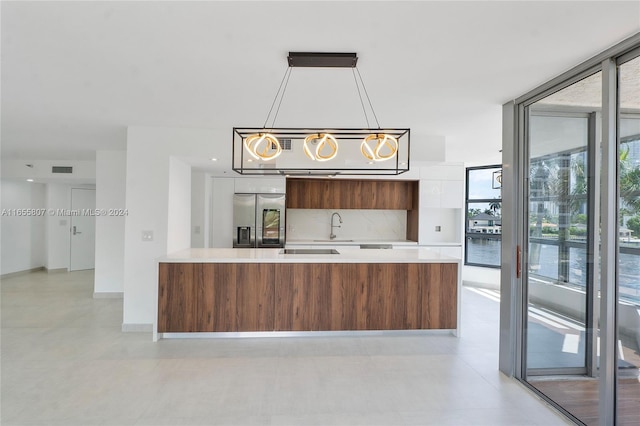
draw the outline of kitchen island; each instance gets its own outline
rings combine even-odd
[[[189,249],[158,259],[159,275],[157,321],[154,328],[154,338],[191,336],[197,334],[207,336],[226,335],[247,332],[285,332],[393,330],[447,330],[457,333],[459,324],[460,259],[447,257],[423,248],[397,250],[377,249],[339,249],[339,254],[324,254],[314,251],[287,255],[283,249]]]

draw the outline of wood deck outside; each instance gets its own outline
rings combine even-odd
[[[530,384],[542,392],[587,425],[598,425],[598,409],[599,395],[597,379],[561,380],[540,380],[530,381]],[[619,379],[618,394],[618,425],[640,425],[640,382],[637,378]]]

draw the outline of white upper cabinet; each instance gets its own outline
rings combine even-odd
[[[441,181],[441,208],[462,208],[464,201],[464,180],[451,180],[449,181]]]
[[[235,193],[285,193],[286,189],[286,177],[252,177],[250,178],[235,178]]]
[[[464,173],[465,171],[463,163],[456,163],[452,164],[442,164],[431,166],[425,166],[420,168],[420,208],[463,208],[464,200]]]
[[[450,244],[462,244],[462,239],[464,200],[464,181],[465,171],[463,163],[448,163],[429,166],[420,167],[420,205],[419,228],[419,245]]]
[[[420,208],[441,208],[442,181],[436,180],[420,180]]]

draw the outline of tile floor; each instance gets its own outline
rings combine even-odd
[[[498,373],[498,303],[466,289],[462,293],[462,338],[445,335],[390,335],[386,336],[164,340],[153,344],[150,333],[121,333],[122,299],[92,299],[93,271],[66,273],[33,273],[1,280],[1,425],[253,425],[546,425],[570,425],[524,387]]]

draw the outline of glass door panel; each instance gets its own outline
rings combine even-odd
[[[528,195],[526,201],[524,266],[523,275],[526,290],[527,308],[524,320],[524,343],[523,364],[527,381],[580,420],[588,424],[597,423],[598,413],[597,350],[596,292],[594,276],[594,247],[592,231],[598,219],[593,199],[597,183],[594,167],[598,122],[600,115],[602,86],[601,73],[597,72],[527,107],[527,159]]]
[[[572,368],[586,369],[586,337],[584,332],[587,308],[585,279],[587,272],[587,190],[585,182],[587,178],[588,116],[564,116],[532,115],[530,121],[530,177],[529,192],[528,301],[527,366],[528,370],[542,369],[546,370]]]

